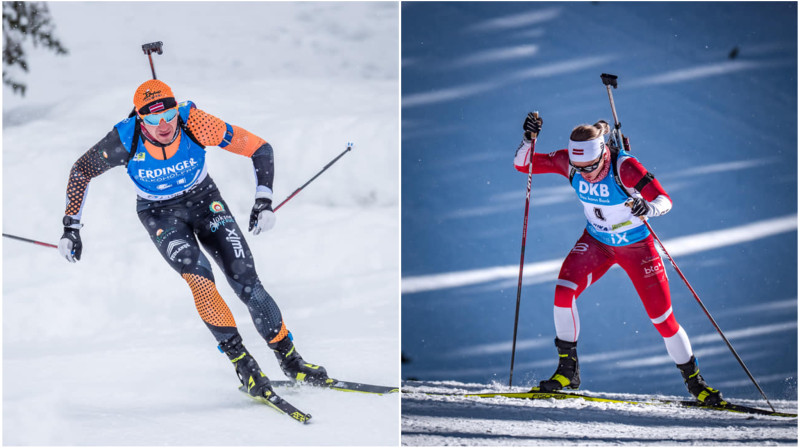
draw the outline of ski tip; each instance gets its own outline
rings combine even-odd
[[[349,149],[353,149],[355,145],[354,142],[347,142],[347,148]]]

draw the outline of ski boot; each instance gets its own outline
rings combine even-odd
[[[563,389],[578,389],[580,385],[580,372],[576,347],[578,342],[567,342],[556,338],[555,341],[559,356],[559,361],[557,369],[550,379],[540,382],[538,390],[544,392],[550,392]]]
[[[687,363],[677,365],[683,377],[689,392],[699,401],[705,404],[715,406],[724,405],[727,403],[723,400],[721,392],[708,386],[699,372],[699,368],[696,359],[693,355]]]
[[[240,335],[236,334],[228,340],[219,344],[218,348],[222,352],[230,359],[234,366],[238,376],[243,386],[245,386],[250,395],[256,397],[267,397],[273,393],[269,378],[262,372],[254,358],[248,353],[242,343],[242,339]]]
[[[292,341],[291,332],[281,340],[273,344],[269,344],[280,364],[280,366],[285,375],[295,381],[303,381],[315,385],[324,385],[329,379],[325,368],[321,366],[306,363],[296,349]]]

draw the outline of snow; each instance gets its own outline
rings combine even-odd
[[[284,199],[354,141],[355,148],[277,212],[277,227],[256,237],[247,236],[263,284],[277,302],[305,360],[325,366],[333,377],[387,386],[399,384],[399,281],[398,6],[393,3],[55,3],[50,4],[58,36],[71,53],[63,58],[41,50],[30,51],[27,97],[21,98],[3,90],[3,232],[56,243],[60,236],[67,176],[72,163],[130,112],[133,90],[151,74],[142,43],[163,40],[165,53],[153,56],[157,77],[170,84],[179,100],[190,99],[202,109],[265,138],[274,146],[276,163],[275,197]],[[196,313],[187,285],[161,259],[135,215],[135,188],[119,167],[92,181],[83,217],[83,257],[75,266],[60,258],[54,249],[3,239],[3,442],[7,445],[397,445],[399,441],[399,394],[381,396],[323,390],[281,388],[276,391],[314,418],[303,426],[238,393],[235,373]],[[255,192],[251,161],[215,148],[208,148],[209,170],[241,226],[246,225]],[[246,344],[270,378],[284,379],[271,353],[255,331],[248,313],[215,267],[219,290],[231,308]]]
[[[450,381],[446,382],[404,382],[402,408],[403,446],[587,446],[610,445],[659,446],[671,445],[749,445],[772,446],[797,444],[797,418],[739,414],[666,405],[589,402],[582,400],[526,400],[502,397],[486,398],[428,395],[432,393],[463,393],[506,392],[508,388],[498,384],[488,385]],[[633,401],[680,400],[686,398],[666,395],[606,394],[583,390],[582,394]],[[778,412],[797,413],[797,401],[777,400],[771,402]],[[763,401],[743,400],[738,404],[769,409]]]

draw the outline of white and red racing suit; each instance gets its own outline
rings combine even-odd
[[[673,312],[665,266],[654,244],[653,237],[640,218],[633,215],[625,203],[631,197],[645,199],[651,207],[646,217],[660,216],[668,212],[672,205],[671,200],[659,182],[642,165],[637,159],[621,149],[616,159],[616,180],[609,150],[604,153],[605,163],[599,176],[590,182],[570,168],[567,148],[547,154],[534,153],[532,174],[555,173],[569,178],[584,208],[587,224],[586,228],[563,262],[555,288],[554,317],[557,337],[564,341],[577,342],[580,331],[580,322],[575,300],[587,287],[600,278],[615,264],[620,265],[631,279],[652,323],[664,339],[668,352],[677,365],[688,362],[693,354],[688,337],[676,320]],[[514,163],[516,170],[529,173],[531,150],[531,143],[524,140],[517,150]]]

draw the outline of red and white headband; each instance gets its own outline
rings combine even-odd
[[[585,141],[577,141],[570,140],[568,148],[570,161],[575,162],[589,162],[594,161],[602,155],[605,147],[604,138],[601,134],[601,136],[591,140]]]

